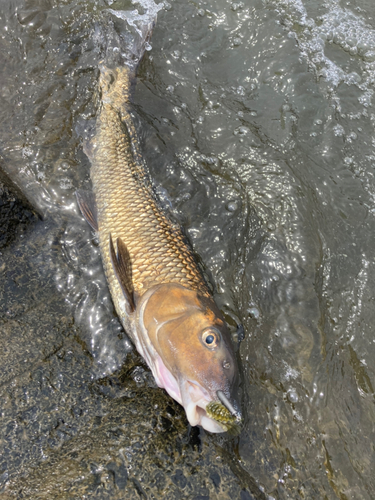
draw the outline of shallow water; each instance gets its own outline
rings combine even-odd
[[[45,217],[3,253],[1,306],[3,338],[2,411],[3,458],[0,465],[3,483],[11,495],[24,486],[20,477],[28,477],[35,498],[68,491],[77,472],[93,498],[134,493],[175,498],[224,498],[311,498],[372,499],[374,488],[374,369],[375,207],[374,156],[375,7],[367,0],[356,2],[294,0],[166,2],[154,31],[151,50],[142,62],[134,98],[141,147],[162,200],[181,221],[215,288],[215,296],[231,327],[243,322],[247,334],[240,347],[245,425],[239,439],[215,437],[187,428],[182,410],[157,389],[138,358],[129,354],[132,348],[115,315],[105,283],[95,238],[77,211],[73,191],[89,183],[89,164],[76,131],[77,122],[95,117],[97,65],[103,54],[103,34],[112,27],[107,9],[134,9],[130,3],[19,1],[9,2],[1,15],[1,153],[9,171]],[[111,441],[111,462],[101,444],[110,434],[107,428],[123,428],[120,438]],[[142,432],[151,436],[145,462],[139,462]],[[73,466],[76,450],[86,450],[78,473]],[[127,483],[100,479],[102,475],[133,479]],[[146,430],[153,413],[160,423]],[[131,366],[124,376],[120,370],[125,359]],[[99,437],[95,446],[87,444],[96,431]],[[177,440],[178,460],[170,461]],[[118,398],[127,402],[122,416]],[[133,440],[131,426],[138,430]]]

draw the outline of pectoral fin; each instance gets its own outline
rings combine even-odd
[[[110,233],[109,239],[111,262],[115,273],[123,292],[124,296],[127,301],[129,310],[131,312],[135,311],[134,294],[131,285],[131,261],[129,253],[125,244],[120,238],[117,238],[117,255],[114,247],[112,238]]]
[[[75,192],[78,204],[78,205],[83,216],[90,225],[95,232],[99,230],[98,226],[97,215],[97,207],[94,193],[87,190],[82,190],[80,189]]]

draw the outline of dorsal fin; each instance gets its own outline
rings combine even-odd
[[[98,232],[97,207],[94,193],[91,191],[78,189],[75,194],[77,199],[78,205],[83,216],[90,225],[94,231]]]
[[[110,255],[113,269],[121,287],[131,313],[135,310],[134,295],[133,291],[131,288],[131,261],[129,253],[125,244],[120,237],[116,239],[117,248],[117,255],[114,247],[111,234],[109,235]]]

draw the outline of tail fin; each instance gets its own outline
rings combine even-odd
[[[158,11],[163,7],[163,3],[157,4],[152,0],[132,0],[132,4],[138,4],[144,13],[140,13],[137,9],[130,11],[123,11],[110,9],[106,9],[107,14],[111,17],[104,36],[105,44],[104,64],[108,67],[113,67],[126,65],[130,69],[130,73],[135,75],[137,67],[145,51],[151,49],[150,41],[153,29],[155,25]]]
[[[99,64],[100,75],[98,87],[101,93],[95,96],[104,102],[109,102],[120,112],[123,119],[128,115],[127,106],[130,101],[132,88],[135,81],[136,70],[145,52],[151,49],[150,40],[156,21],[158,11],[164,7],[163,2],[157,4],[152,0],[131,0],[132,4],[139,6],[139,10],[135,9],[126,11],[122,10],[105,9],[101,14],[103,18],[96,26],[93,35],[93,40],[102,60]],[[93,155],[92,148],[93,144],[92,139],[96,133],[96,125],[95,120],[78,119],[75,129],[77,134],[83,138],[85,153],[90,159]]]

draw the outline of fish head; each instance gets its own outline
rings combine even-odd
[[[240,422],[240,411],[237,399],[238,381],[238,368],[229,331],[221,314],[212,298],[200,295],[197,291],[175,284],[159,285],[148,298],[143,307],[142,322],[143,335],[148,337],[144,345],[148,344],[152,359],[149,363],[159,386],[165,388],[170,395],[184,407],[191,426],[199,425],[211,432],[224,432]]]

